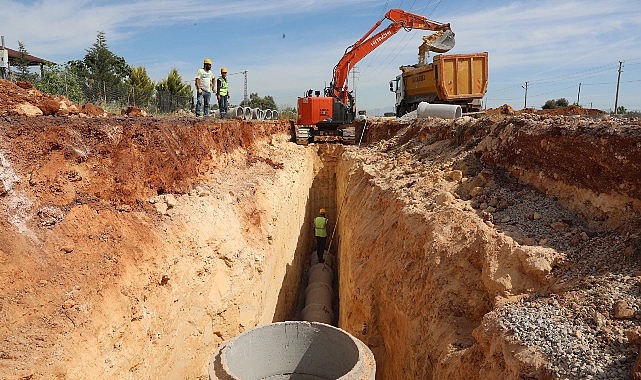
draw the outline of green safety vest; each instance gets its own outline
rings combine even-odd
[[[224,96],[228,94],[228,83],[225,78],[221,77],[219,77],[220,84],[219,89],[218,91],[219,95]]]
[[[326,224],[327,226],[328,219],[324,217],[320,216],[314,219],[315,231],[315,236],[322,237],[327,237]]]

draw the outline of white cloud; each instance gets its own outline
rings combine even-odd
[[[249,69],[249,91],[273,95],[277,102],[291,104],[308,88],[321,89],[331,78],[332,70],[348,45],[356,41],[382,15],[383,3],[364,0],[247,0],[226,2],[157,0],[95,2],[83,0],[43,0],[26,3],[6,0],[2,4],[3,15],[2,31],[9,47],[15,48],[20,39],[31,54],[58,62],[81,58],[95,41],[97,30],[105,31],[110,46],[117,46],[116,54],[124,56],[131,65],[144,65],[154,81],[163,78],[173,67],[177,67],[185,80],[190,80],[204,55],[214,54],[215,66],[224,65],[233,70]],[[440,3],[435,20],[451,23],[458,44],[451,53],[489,52],[490,85],[487,96],[496,99],[521,99],[521,85],[525,80],[533,81],[532,96],[543,95],[558,88],[572,88],[576,82],[592,78],[597,84],[617,61],[641,57],[638,49],[641,37],[641,3],[637,0],[595,1],[523,1],[483,3],[459,0]],[[395,98],[388,90],[388,82],[399,73],[399,65],[416,63],[420,37],[429,31],[401,31],[358,63],[359,74],[356,86],[358,100],[366,107],[384,108],[393,104]],[[204,48],[194,42],[191,30],[209,33],[210,45]],[[626,68],[627,80],[637,80],[641,66]],[[625,86],[621,92],[634,99],[632,108],[641,108],[640,95],[630,95]],[[568,78],[571,82],[552,84],[541,79]],[[588,94],[593,91],[595,99],[599,96],[597,86],[584,89]],[[232,77],[232,86],[243,81],[239,77]],[[242,85],[231,94],[242,96]],[[279,39],[283,32],[287,33],[287,39]],[[163,40],[175,35],[170,43]],[[593,68],[608,67],[600,71]]]

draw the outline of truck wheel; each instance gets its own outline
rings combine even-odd
[[[404,102],[400,102],[402,103],[398,106],[397,113],[397,117],[401,117],[407,113],[408,112],[407,108],[407,104]]]

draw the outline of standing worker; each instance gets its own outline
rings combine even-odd
[[[325,208],[320,208],[320,215],[314,219],[314,224],[315,234],[317,242],[317,252],[319,264],[324,262],[324,254],[326,242],[327,234],[326,226],[327,227],[328,220],[325,216]]]
[[[229,99],[228,83],[226,78],[227,74],[227,68],[223,67],[221,70],[221,77],[218,78],[217,83],[217,97],[220,113],[220,118],[225,118],[226,114],[228,110],[228,97]]]
[[[195,81],[196,85],[197,93],[196,116],[201,116],[201,109],[203,112],[204,116],[209,116],[209,106],[214,78],[214,76],[211,70],[212,62],[210,58],[206,58],[203,64],[203,68],[198,70]]]

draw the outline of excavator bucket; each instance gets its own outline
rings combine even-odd
[[[455,45],[455,35],[452,31],[448,29],[448,30],[444,31],[441,36],[434,41],[425,41],[427,44],[427,50],[439,53],[444,53],[452,49]]]

